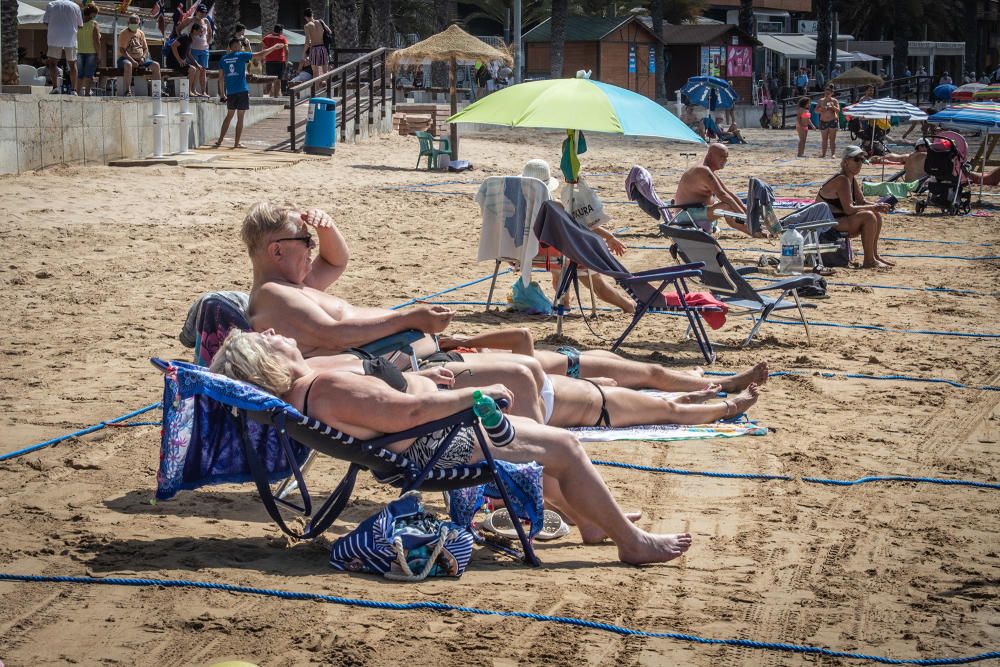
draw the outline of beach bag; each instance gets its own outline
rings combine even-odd
[[[343,571],[379,574],[388,579],[402,581],[421,581],[430,576],[443,576],[458,577],[463,574],[471,557],[474,536],[469,530],[449,521],[443,521],[424,510],[419,491],[410,491],[386,506],[383,510],[360,523],[354,530],[340,538],[332,545],[330,563],[333,568]]]
[[[853,254],[850,239],[833,228],[819,234],[819,242],[822,244],[837,244],[837,249],[830,251],[821,253],[821,258],[824,266],[831,267],[847,267],[853,258]]]
[[[589,186],[581,175],[577,183],[566,183],[560,193],[560,197],[564,207],[572,216],[574,220],[589,229],[611,219],[605,212],[602,203],[595,190]]]
[[[545,294],[537,281],[532,281],[526,288],[522,280],[517,280],[513,286],[508,300],[515,311],[533,314],[552,315],[552,303]]]

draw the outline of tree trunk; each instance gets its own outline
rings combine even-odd
[[[740,0],[740,6],[738,18],[738,22],[739,28],[748,34],[754,35],[754,23],[753,0]]]
[[[18,7],[18,0],[0,0],[0,38],[2,42],[2,56],[3,70],[0,74],[0,79],[4,85],[17,85],[19,81],[17,69],[18,59],[17,13]]]
[[[215,23],[214,46],[217,49],[228,49],[228,43],[235,32],[235,26],[239,21],[240,14],[239,9],[239,0],[217,0],[213,6],[215,10]]]
[[[443,31],[449,25],[451,10],[454,3],[452,0],[433,0],[433,24],[436,32]],[[449,79],[449,68],[448,63],[436,61],[431,64],[430,80],[433,87],[444,87],[448,85]]]
[[[260,0],[261,14],[261,33],[265,35],[272,31],[274,26],[278,23],[279,9],[279,4],[278,0]]]
[[[978,2],[974,0],[963,0],[964,22],[965,57],[966,69],[975,72],[979,77],[985,68],[984,58],[979,56],[987,49],[980,49],[979,45],[981,28],[978,17]]]
[[[356,0],[335,0],[332,4],[332,20],[330,25],[334,35],[334,47],[339,48],[356,48],[359,43],[359,21],[360,17],[358,4]],[[322,0],[310,0],[310,4],[328,5]]]
[[[832,22],[832,14],[833,0],[816,0],[817,26],[816,53],[816,65],[818,70],[823,72],[828,80],[831,69],[830,60],[833,27]]]
[[[367,24],[367,29],[364,33],[365,37],[364,43],[369,48],[374,49],[391,46],[392,37],[394,33],[394,28],[392,22],[392,0],[365,0]]]
[[[902,78],[907,66],[909,33],[910,29],[909,13],[907,9],[907,0],[893,0],[892,8],[893,14],[893,37],[893,78]]]
[[[550,54],[550,77],[563,78],[565,36],[568,10],[568,0],[552,0]]]
[[[653,45],[655,68],[655,99],[662,99],[666,97],[664,47],[661,41],[656,41]],[[661,39],[663,38],[663,6],[664,0],[651,0],[650,7],[650,12],[654,34]]]

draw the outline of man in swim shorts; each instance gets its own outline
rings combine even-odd
[[[686,207],[675,215],[675,219],[682,220],[686,219],[704,229],[703,225],[696,224],[714,222],[717,216],[714,210],[729,211],[746,215],[746,207],[736,195],[723,184],[717,173],[724,167],[728,159],[728,149],[724,144],[716,143],[710,145],[702,164],[689,168],[680,178],[673,201],[675,205]],[[747,224],[725,216],[725,221],[730,226],[749,235]]]
[[[312,68],[314,77],[320,76],[328,71],[329,53],[325,43],[325,35],[331,31],[322,19],[314,18],[312,9],[307,7],[304,11],[305,24],[303,28],[306,37],[305,50],[308,50],[310,64]]]

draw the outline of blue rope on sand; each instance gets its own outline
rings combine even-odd
[[[614,461],[592,460],[592,464],[632,470],[669,474],[729,479],[736,479],[792,481],[800,481],[808,483],[841,486],[850,486],[876,482],[907,482],[957,486],[966,486],[1000,491],[1000,484],[995,483],[924,477],[896,476],[869,476],[851,480],[831,479],[815,477],[802,477],[798,478],[785,475],[778,475],[755,473],[728,473],[708,471],[695,471],[682,469],[648,466]]]
[[[161,403],[156,402],[116,418],[102,422],[78,431],[51,439],[7,454],[0,455],[0,461],[6,461],[58,443],[74,437],[82,436],[102,429],[108,426],[116,425],[131,418],[160,407]],[[123,425],[132,426],[158,424],[160,422],[147,422],[145,423]]]
[[[927,258],[970,261],[993,260],[1000,259],[1000,256],[963,256],[920,254],[896,254],[884,253],[884,256],[900,258]],[[729,248],[721,248],[726,252],[749,252],[769,254],[780,254],[779,250],[759,248],[739,248],[731,247]],[[629,246],[629,249],[644,250],[669,250],[669,246]]]
[[[71,576],[47,576],[0,573],[0,581],[15,581],[31,583],[65,583],[139,587],[190,588],[272,597],[288,600],[314,601],[355,607],[393,611],[411,611],[424,610],[522,619],[559,624],[607,632],[623,636],[670,639],[706,645],[727,646],[861,660],[894,665],[956,665],[1000,658],[1000,651],[951,658],[901,659],[832,650],[814,646],[777,642],[762,642],[744,639],[717,639],[682,633],[648,631],[572,617],[557,616],[517,611],[500,611],[428,601],[401,603],[350,598],[329,595],[189,580],[110,577],[102,578]]]

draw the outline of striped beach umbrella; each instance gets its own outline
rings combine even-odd
[[[982,100],[1000,100],[1000,83],[994,83],[986,86],[973,94],[973,99],[977,101]]]
[[[969,83],[959,87],[954,91],[952,93],[950,98],[952,102],[968,101],[972,100],[975,93],[985,88],[987,84],[977,83]]]
[[[985,128],[990,131],[1000,130],[1000,101],[995,102],[987,101],[976,101],[966,104],[950,106],[933,115],[928,119],[935,124],[949,126]]]
[[[865,101],[844,108],[844,115],[854,117],[868,119],[876,119],[897,118],[901,120],[923,120],[927,118],[927,114],[911,104],[892,98],[879,98]]]

